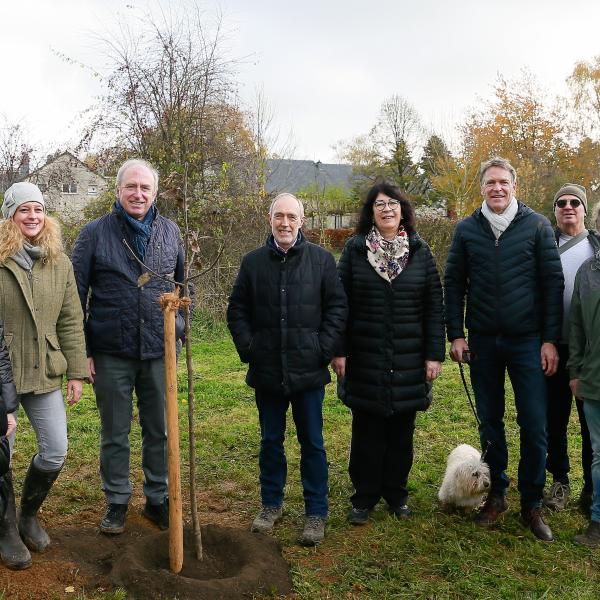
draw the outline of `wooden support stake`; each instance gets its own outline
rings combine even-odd
[[[179,573],[183,566],[183,536],[182,503],[180,468],[179,428],[178,415],[176,353],[175,320],[177,309],[190,300],[180,298],[177,292],[165,293],[159,298],[164,317],[166,411],[167,421],[168,479],[169,509],[169,550],[170,568],[172,572]]]

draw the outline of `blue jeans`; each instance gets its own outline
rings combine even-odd
[[[287,473],[287,463],[284,448],[287,409],[290,404],[300,446],[301,454],[300,467],[306,515],[324,518],[328,515],[328,470],[322,432],[323,427],[322,410],[324,395],[324,387],[285,396],[281,396],[255,389],[256,404],[258,409],[261,434],[259,459],[262,506],[277,507],[282,506]]]
[[[593,453],[591,472],[592,472],[593,498],[591,510],[591,518],[593,521],[600,522],[600,401],[592,401],[584,400],[583,404],[587,424],[589,429]]]
[[[477,411],[481,424],[479,431],[483,452],[487,449],[486,460],[490,468],[492,493],[504,495],[510,481],[505,472],[508,465],[508,453],[504,426],[505,396],[504,381],[507,370],[514,391],[517,420],[520,431],[520,458],[518,470],[518,488],[521,495],[521,505],[523,509],[540,506],[542,501],[545,482],[545,471],[547,448],[546,428],[547,410],[547,394],[545,377],[541,365],[541,341],[539,337],[523,337],[487,336],[474,334],[469,336],[469,346],[472,357],[470,365],[471,380],[476,400]]]

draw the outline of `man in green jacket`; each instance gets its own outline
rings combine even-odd
[[[570,386],[574,396],[582,400],[586,419],[589,429],[593,453],[592,472],[593,497],[591,511],[591,519],[587,530],[574,538],[574,542],[592,547],[600,547],[600,249],[594,256],[583,263],[576,275],[570,315],[569,355],[568,367],[571,379]],[[597,227],[598,225],[598,205],[595,211]]]

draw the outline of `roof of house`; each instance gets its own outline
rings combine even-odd
[[[105,179],[107,178],[93,170],[86,164],[69,151],[65,151],[60,154],[55,156],[36,169],[27,174],[23,179],[28,179],[32,176],[53,163],[59,159],[66,155],[70,158],[76,161],[85,168],[101,178]]]
[[[329,164],[307,160],[283,159],[268,159],[267,167],[266,192],[271,193],[285,192],[295,193],[317,183],[320,187],[334,185],[349,189],[352,185],[352,166],[345,164]]]

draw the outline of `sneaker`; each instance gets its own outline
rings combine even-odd
[[[169,505],[168,498],[166,498],[162,503],[157,505],[153,504],[147,499],[143,512],[143,515],[158,526],[163,531],[169,529]]]
[[[263,506],[262,508],[252,523],[250,532],[267,533],[271,532],[274,526],[282,517],[282,507],[271,507]]]
[[[566,508],[570,494],[570,486],[559,481],[554,481],[547,493],[544,494],[543,505],[551,510],[560,511]]]
[[[573,541],[577,544],[584,545],[592,548],[596,548],[600,547],[600,522],[594,521],[590,521],[588,527],[584,533],[574,536]]]
[[[405,503],[404,505],[395,506],[395,507],[390,506],[389,511],[391,515],[399,519],[405,520],[410,518],[412,515],[412,510]]]
[[[353,507],[348,513],[347,516],[347,520],[350,524],[355,525],[365,525],[368,521],[371,511],[370,509],[361,509]]]
[[[128,509],[128,504],[116,504],[110,503],[108,505],[106,513],[100,524],[100,531],[107,534],[121,534],[124,530],[125,516]]]
[[[488,527],[494,524],[502,513],[508,510],[508,504],[504,495],[494,494],[490,493],[487,498],[481,510],[477,515],[475,519],[475,523],[483,527]]]
[[[312,516],[308,516],[305,521],[303,532],[299,540],[300,544],[304,546],[314,546],[320,543],[324,539],[325,531],[325,519],[320,517]]]

